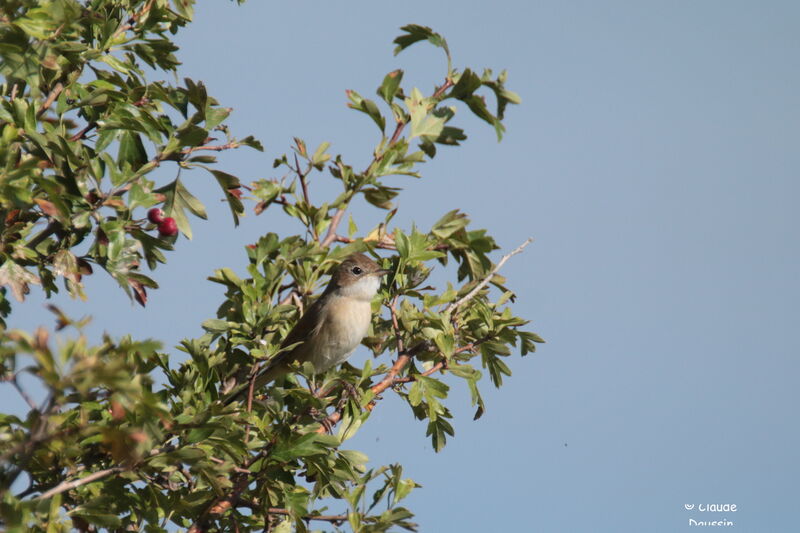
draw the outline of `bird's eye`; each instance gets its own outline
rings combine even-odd
[[[360,276],[363,272],[363,271],[360,267],[356,266],[354,266],[351,270],[352,273],[358,276],[359,274]]]

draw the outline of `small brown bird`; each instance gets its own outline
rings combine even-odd
[[[321,373],[345,361],[355,350],[367,332],[372,318],[371,302],[380,287],[381,277],[390,272],[379,268],[377,263],[361,253],[355,253],[348,256],[335,270],[324,292],[307,310],[282,342],[281,348],[301,343],[289,351],[279,354],[259,376],[253,388],[257,389],[287,373],[293,363],[311,361],[316,373]],[[238,391],[229,401],[237,400],[244,391]]]

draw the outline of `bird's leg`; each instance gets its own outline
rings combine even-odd
[[[348,396],[357,400],[360,400],[361,394],[359,390],[355,386],[349,382],[343,379],[339,379],[336,381],[340,382],[343,388],[343,393],[342,397],[346,399]]]

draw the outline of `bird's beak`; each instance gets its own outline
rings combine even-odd
[[[391,270],[389,269],[382,269],[374,272],[375,275],[382,277],[394,271]]]

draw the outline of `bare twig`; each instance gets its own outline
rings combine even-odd
[[[47,238],[58,230],[61,226],[61,224],[55,221],[51,221],[41,232],[30,240],[26,246],[30,249],[35,249],[35,247]]]
[[[127,470],[127,468],[122,466],[117,466],[95,472],[85,477],[70,481],[66,481],[47,491],[40,496],[35,499],[37,500],[42,500],[47,499],[53,496],[72,489]]]
[[[335,515],[311,514],[300,517],[303,520],[309,520],[326,521],[331,523],[344,522],[348,520],[347,514]],[[242,507],[246,507],[254,511],[262,511],[264,508],[259,501],[253,500],[241,499],[240,504]],[[286,516],[291,516],[291,512],[287,509],[281,508],[270,507],[266,510],[268,514]]]
[[[324,247],[328,247],[336,238],[336,232],[343,216],[345,212],[346,206],[344,208],[340,208],[333,216],[327,233],[321,244]]]
[[[87,133],[97,126],[97,122],[91,121],[93,122],[88,123],[84,128],[77,132],[69,138],[69,141],[74,142],[83,139]]]
[[[234,149],[240,147],[240,143],[234,141],[221,145],[205,145],[183,149],[180,153],[186,155],[196,151],[222,151],[230,149]]]
[[[278,305],[286,305],[293,300],[293,299],[298,293],[297,289],[296,288],[292,288],[288,294],[278,302]]]
[[[310,520],[325,521],[333,523],[340,523],[348,520],[348,516],[345,514],[341,515],[307,515],[302,517],[303,520]],[[288,516],[290,515],[290,510],[279,508],[269,508],[268,513],[270,514]]]
[[[396,245],[391,235],[384,235],[378,240],[366,240],[362,241],[374,248],[390,250],[397,250]],[[335,242],[341,242],[339,243],[349,244],[357,241],[359,239],[355,239],[337,234],[334,238]],[[449,249],[451,246],[445,243],[441,243],[427,249],[440,251]]]
[[[529,238],[516,248],[501,258],[489,274],[468,293],[463,297],[450,304],[445,310],[445,313],[450,313],[458,308],[473,298],[490,282],[493,277],[511,257],[521,252],[533,239]]]
[[[133,28],[137,21],[151,9],[154,2],[154,0],[151,0],[145,4],[145,6],[138,12],[134,13],[131,17],[127,19],[125,23],[120,26],[113,35],[112,40],[121,34]]]
[[[388,145],[390,146],[396,143],[400,136],[407,122],[401,121],[397,121],[397,125]]]
[[[454,84],[452,80],[453,79],[447,78],[443,84],[443,85],[438,88],[434,93],[432,97],[434,98],[438,98],[442,96],[446,91],[448,89],[454,85]]]
[[[479,345],[489,339],[489,337],[484,338],[467,344],[454,350],[454,354],[457,354],[474,350]],[[418,375],[425,377],[429,376],[443,369],[448,369],[448,363],[446,359],[443,360],[434,365],[429,369]],[[400,378],[394,378],[392,385],[412,382],[417,380],[417,375],[411,375]]]
[[[392,250],[396,250],[396,246],[392,240],[384,238],[378,241],[363,241],[369,243],[371,247],[382,249]],[[346,244],[348,244],[358,241],[355,239],[339,235],[334,236],[334,241]]]
[[[38,407],[31,397],[27,393],[24,389],[22,389],[17,380],[16,375],[14,375],[13,378],[9,379],[10,382],[23,398],[28,405],[32,410],[37,410]]]
[[[55,85],[55,86],[49,94],[47,98],[44,102],[42,106],[37,112],[36,117],[41,117],[59,96],[64,88],[63,84],[60,82]]]
[[[250,476],[255,473],[248,470],[254,463],[269,453],[269,445],[250,458],[245,464],[237,478],[231,491],[227,494],[215,499],[201,514],[188,530],[189,533],[200,533],[204,530],[203,526],[208,520],[211,515],[219,515],[232,508],[245,503],[240,498],[241,493],[245,490],[251,481]]]
[[[398,353],[403,354],[405,351],[402,335],[400,330],[396,307],[399,297],[396,293],[389,306],[393,331],[395,335]]]
[[[296,154],[294,155],[295,165],[295,171],[298,176],[300,180],[304,199],[307,205],[311,205],[307,184],[306,179],[306,174],[300,170],[299,162]]]
[[[237,473],[246,474],[253,474],[250,470],[236,466],[231,469]],[[207,457],[213,462],[221,465],[225,464],[225,460],[212,456]]]

